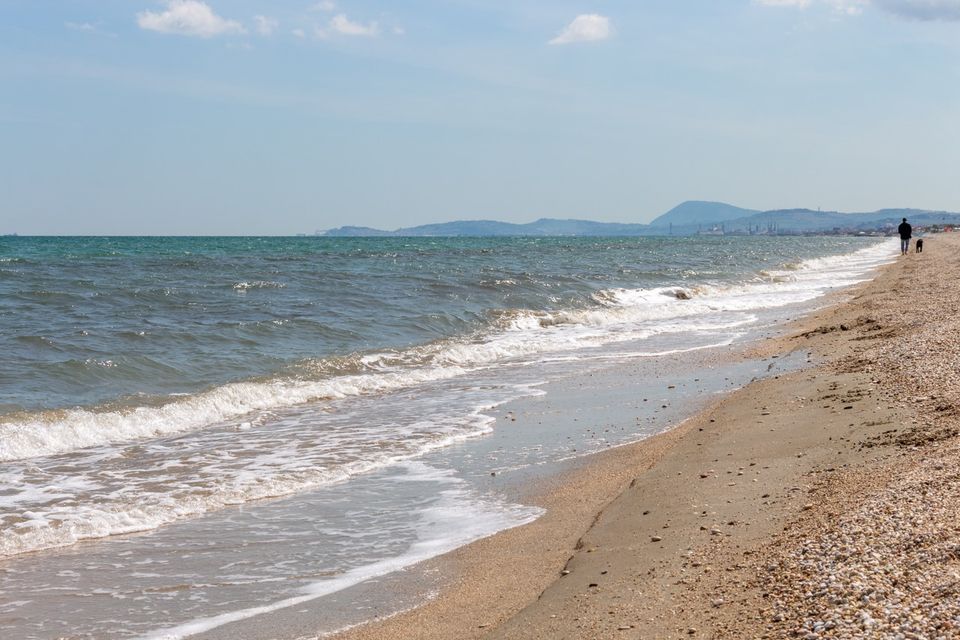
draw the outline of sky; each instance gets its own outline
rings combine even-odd
[[[753,209],[805,207],[854,212],[901,206],[960,212],[960,0],[236,0],[0,0],[0,234],[296,234],[351,224],[391,229],[464,218],[527,222],[542,217],[645,223],[685,200],[715,200]]]

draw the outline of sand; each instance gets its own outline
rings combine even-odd
[[[947,234],[928,238],[924,254],[912,254],[881,270],[873,281],[842,293],[829,308],[791,325],[783,336],[764,342],[752,355],[772,360],[800,351],[811,361],[804,369],[756,382],[730,395],[668,433],[592,457],[536,496],[548,513],[530,525],[492,536],[430,563],[456,577],[435,599],[419,608],[340,634],[344,640],[383,638],[948,638],[960,635],[960,444],[955,437],[960,426],[960,316],[960,237]],[[612,410],[605,421],[629,420],[628,412]]]

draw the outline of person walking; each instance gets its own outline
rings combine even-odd
[[[907,223],[907,219],[903,218],[901,223],[898,228],[898,232],[901,240],[901,255],[908,255],[910,240],[912,236],[912,229],[911,225]]]

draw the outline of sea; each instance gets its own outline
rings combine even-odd
[[[767,369],[760,363],[722,358],[823,304],[825,295],[863,281],[896,255],[896,242],[885,238],[700,236],[647,238],[0,237],[0,638],[181,639],[306,603],[318,610],[317,636],[408,606],[393,583],[419,562],[540,517],[542,510],[523,498],[522,486],[602,449],[635,442],[675,425],[712,397],[747,383]],[[638,405],[638,419],[602,434],[560,419],[524,427],[503,411],[509,403],[549,394],[550,384],[629,363],[647,373],[642,383],[690,382],[689,399],[670,412]]]

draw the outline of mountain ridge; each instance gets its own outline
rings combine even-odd
[[[578,219],[540,218],[530,223],[512,223],[486,219],[443,222],[396,229],[392,231],[360,226],[345,226],[316,233],[326,237],[456,237],[479,236],[614,236],[695,235],[699,233],[765,234],[769,233],[788,234],[816,233],[846,231],[855,232],[877,231],[898,224],[903,216],[909,218],[913,224],[924,226],[933,224],[960,225],[960,213],[910,208],[887,208],[874,211],[848,213],[797,208],[762,211],[747,209],[721,202],[701,201],[685,201],[648,223],[601,222]]]

